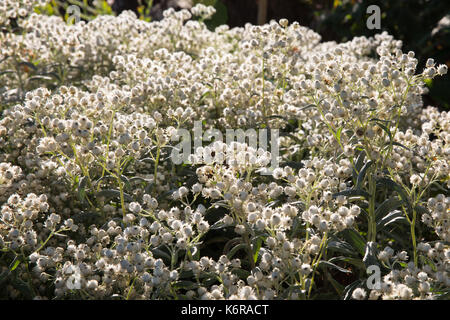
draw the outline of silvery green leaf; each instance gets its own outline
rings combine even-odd
[[[379,221],[376,223],[377,230],[381,230],[385,227],[397,221],[406,221],[406,219],[401,211],[397,210],[394,210],[384,217]]]
[[[379,266],[379,263],[377,257],[377,246],[376,242],[367,242],[365,249],[365,253],[363,259],[364,264],[365,262],[366,267],[368,267],[372,265],[376,265]]]

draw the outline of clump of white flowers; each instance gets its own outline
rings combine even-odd
[[[210,32],[202,21],[214,14],[214,8],[199,5],[189,10],[166,10],[163,20],[149,23],[138,19],[131,11],[68,25],[60,18],[20,12],[15,2],[7,1],[0,6],[0,24],[20,14],[22,32],[0,32],[0,71],[0,95],[5,102],[0,123],[0,250],[1,297],[39,299],[66,298],[101,299],[117,298],[130,299],[310,299],[328,297],[361,299],[435,299],[443,296],[450,286],[448,271],[449,261],[450,114],[429,106],[423,109],[424,80],[447,74],[447,67],[429,59],[424,70],[418,70],[414,52],[401,52],[402,43],[383,33],[370,38],[359,37],[345,43],[323,42],[316,32],[284,19],[263,25],[231,29],[225,25]],[[280,130],[277,153],[244,141],[228,143],[203,139],[185,163],[175,164],[171,159],[171,151],[178,148],[177,129],[194,130],[194,120],[202,120],[203,130],[258,129]],[[379,268],[378,286],[369,286],[367,271],[372,265]],[[260,174],[270,163],[275,153],[279,164],[269,176]],[[36,78],[36,70],[47,74]]]

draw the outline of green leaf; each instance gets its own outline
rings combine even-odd
[[[250,272],[246,270],[238,268],[234,268],[236,269],[232,269],[231,273],[235,274],[236,275],[241,279],[247,279],[247,278],[250,274]]]
[[[3,272],[0,275],[0,285],[4,285],[3,284],[8,278],[11,274],[11,271],[9,270],[7,270]]]
[[[138,162],[146,162],[153,163],[155,162],[154,159],[150,158],[151,157],[147,157],[145,158],[139,159]]]
[[[53,72],[49,72],[47,73],[43,73],[40,75],[45,76],[49,76],[54,78],[60,82],[62,81],[60,77],[57,73]]]
[[[244,243],[240,243],[235,246],[229,251],[227,255],[228,259],[232,259],[233,256],[240,250],[246,250],[248,246],[248,245]]]
[[[365,155],[366,157],[366,153],[364,150],[360,150],[357,158],[352,172],[353,180],[355,183],[356,185],[356,180],[359,172],[360,172],[362,167],[364,163]]]
[[[192,270],[187,271],[185,270],[181,271],[180,271],[179,275],[179,279],[192,279],[193,276],[194,278],[194,274]]]
[[[204,279],[202,281],[203,286],[208,287],[218,282],[218,275],[212,272],[208,272],[210,273],[204,273],[199,276],[200,279]]]
[[[283,167],[288,166],[295,169],[300,169],[304,167],[304,164],[302,162],[294,161],[284,161],[280,163],[280,167]]]
[[[362,255],[366,254],[365,253],[365,249],[366,245],[365,239],[354,229],[346,229],[342,231],[341,232],[341,233],[346,241],[352,245],[356,250],[358,252]]]
[[[0,71],[0,75],[11,73],[15,73],[15,71],[11,70],[3,70],[5,71]]]
[[[364,163],[365,155],[366,157],[366,152],[363,150],[360,151],[355,164],[355,167],[358,172],[360,171]]]
[[[13,271],[18,267],[21,262],[20,257],[18,256],[16,256],[10,265],[10,271]]]
[[[83,203],[85,202],[86,194],[85,188],[88,178],[85,176],[80,179],[78,189],[78,197],[81,203]]]
[[[263,242],[263,237],[258,237],[255,242],[254,245],[254,249],[255,251],[253,257],[254,263],[256,263],[258,258],[259,252]]]
[[[339,296],[343,296],[342,295],[344,288],[344,287],[333,278],[330,273],[327,273],[326,275],[328,280],[333,286],[337,292]]]
[[[184,280],[176,282],[171,286],[176,289],[192,290],[198,288],[198,284],[194,282],[185,280]]]
[[[210,208],[214,208],[221,207],[227,209],[231,208],[230,207],[226,201],[224,200],[221,200],[217,201],[213,203],[212,203]]]
[[[198,247],[197,246],[193,246],[193,247],[190,248],[192,249],[189,249],[194,260],[198,261],[200,258],[200,251]]]
[[[304,107],[300,108],[300,112],[301,111],[314,107],[315,107],[317,106],[313,104],[309,104],[311,105],[308,105]]]
[[[333,194],[333,198],[337,198],[336,197],[341,195],[349,197],[352,196],[362,196],[366,198],[366,199],[370,198],[370,194],[363,190],[359,189],[349,189],[339,192]]]
[[[331,262],[345,262],[349,264],[353,265],[359,269],[364,269],[366,268],[364,263],[361,259],[348,257],[340,256],[336,257],[334,257],[329,260]]]
[[[101,216],[98,213],[89,211],[85,212],[83,211],[79,213],[72,216],[73,220],[77,223],[81,223],[81,222],[85,223],[90,221],[91,222],[99,218]]]
[[[210,229],[215,230],[222,229],[230,226],[226,224],[219,220],[220,221],[218,221],[211,226]]]
[[[277,115],[271,115],[264,118],[269,119],[275,118],[282,119],[286,121],[289,121],[289,119],[283,116]]]
[[[20,66],[25,66],[30,68],[34,70],[35,72],[37,69],[37,67],[32,63],[24,61],[20,62],[17,64]]]
[[[33,76],[29,78],[28,77],[28,81],[41,80],[52,80],[52,77],[47,76],[43,75],[37,75]]]
[[[397,183],[390,179],[385,177],[377,178],[377,182],[380,183],[385,186],[389,188],[388,189],[396,191],[400,196],[403,204],[404,202],[408,208],[408,209],[412,209],[411,206],[409,202],[409,198],[404,189],[399,185]]]
[[[30,300],[32,299],[34,295],[28,283],[25,282],[18,278],[16,278],[14,282],[13,281],[12,286],[22,294],[25,299]]]
[[[201,102],[203,102],[203,101],[208,95],[213,96],[213,94],[209,91],[205,91],[207,92],[204,92],[201,96],[199,100],[199,104]]]
[[[352,296],[353,291],[357,288],[362,286],[363,284],[363,280],[357,280],[347,286],[345,288],[343,292],[343,299],[345,300],[349,300]]]
[[[174,188],[158,196],[157,200],[159,201],[157,202],[160,202],[167,197],[172,195],[173,193],[179,189],[180,188]]]
[[[97,197],[104,197],[107,199],[115,198],[120,199],[120,191],[115,189],[107,189],[101,191],[96,194]],[[133,199],[131,196],[126,193],[123,193],[125,201],[131,202]]]
[[[136,177],[133,177],[129,179],[128,180],[128,181],[130,184],[134,182],[140,182],[138,181],[142,182],[151,183],[153,182],[153,180],[144,178],[142,177],[134,176]]]
[[[379,122],[386,123],[386,125],[388,125],[392,122],[389,120],[385,120],[377,118],[372,118],[368,121]]]
[[[338,239],[338,240],[329,241],[327,245],[327,249],[328,249],[346,254],[350,255],[354,255],[356,253],[355,252],[352,246],[348,243],[344,241]]]
[[[323,260],[319,262],[319,267],[326,269],[327,267],[331,267],[341,272],[346,273],[353,273],[350,270],[343,268],[329,261],[327,261]]]
[[[365,164],[359,173],[357,179],[355,189],[361,189],[362,183],[363,182],[368,169],[373,163],[372,159]]]
[[[417,213],[422,214],[428,214],[430,213],[428,209],[425,207],[418,205],[416,205],[415,209]]]
[[[409,151],[411,151],[411,149],[398,142],[394,142],[396,141],[392,142],[392,144],[403,148]]]
[[[450,289],[446,289],[441,292],[435,295],[436,300],[448,300],[446,301],[450,300]]]
[[[396,197],[391,198],[387,199],[375,210],[376,221],[378,221],[390,212],[396,209],[401,205],[402,201]]]
[[[3,58],[1,60],[0,58],[0,63],[4,62],[5,61],[9,58],[12,57],[7,55]]]
[[[340,127],[337,131],[336,134],[337,140],[340,144],[341,138],[341,134],[343,127]]]
[[[172,253],[171,261],[171,265],[173,266],[176,266],[178,262],[179,256],[179,251],[178,249],[176,250]]]
[[[446,194],[448,194],[450,191],[450,190],[445,188],[438,183],[437,182],[433,182],[432,185],[433,186],[435,187]]]
[[[122,175],[119,176],[119,177],[121,181],[125,184],[125,190],[127,190],[131,189],[131,186],[129,180],[126,176]]]
[[[397,221],[406,221],[406,219],[401,211],[398,210],[394,210],[380,220],[376,225],[377,230],[381,230],[385,227]]]
[[[385,126],[385,125],[380,122],[384,121],[386,120],[374,119],[370,120],[373,121],[375,121],[377,125],[385,131],[389,137],[390,141],[394,140],[393,139],[392,134],[389,128]]]
[[[171,256],[167,253],[160,249],[156,248],[155,248],[151,250],[152,253],[155,258],[159,258],[163,259],[166,264],[170,264],[171,260]]]
[[[133,162],[134,158],[135,157],[129,156],[121,163],[122,168],[121,171],[122,173],[126,171],[129,165]]]

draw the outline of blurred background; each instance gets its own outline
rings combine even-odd
[[[422,71],[428,57],[434,58],[437,64],[445,63],[450,69],[450,0],[67,0],[63,1],[53,0],[45,9],[47,14],[58,14],[67,17],[66,8],[70,5],[76,5],[80,7],[83,20],[90,20],[101,14],[119,14],[125,10],[133,10],[140,19],[149,21],[162,19],[162,12],[166,9],[171,7],[177,10],[189,8],[198,3],[214,6],[217,12],[206,24],[212,30],[219,25],[227,24],[231,27],[243,27],[246,23],[257,24],[264,24],[273,19],[287,18],[290,22],[297,21],[302,25],[309,27],[321,35],[323,41],[345,42],[356,36],[369,36],[386,31],[397,39],[403,41],[403,52],[414,51],[419,61],[418,72]],[[424,96],[425,106],[430,105],[438,106],[442,110],[450,111],[450,76],[446,75],[427,82],[429,93]],[[371,14],[366,13],[367,7],[371,5],[378,5],[381,10],[381,29],[369,30],[366,25],[366,21]]]

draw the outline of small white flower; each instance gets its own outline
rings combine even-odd
[[[364,300],[366,297],[367,296],[367,292],[362,288],[356,288],[353,292],[352,294],[352,298],[356,300]]]

